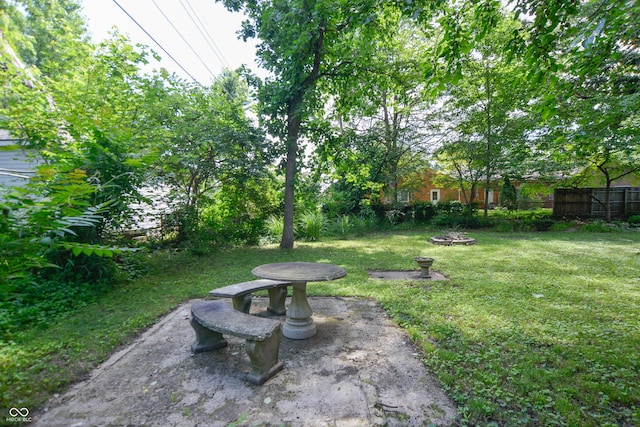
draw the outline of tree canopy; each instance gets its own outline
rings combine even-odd
[[[638,145],[638,35],[632,30],[639,20],[636,2],[591,1],[577,2],[519,0],[506,3],[493,0],[440,1],[323,0],[269,1],[221,0],[228,9],[246,14],[240,37],[258,39],[258,58],[271,74],[262,81],[251,79],[256,86],[258,124],[247,118],[248,93],[240,77],[227,73],[208,88],[193,87],[163,72],[144,76],[139,69],[153,53],[117,33],[97,47],[89,42],[76,0],[2,2],[2,36],[25,65],[24,70],[10,61],[4,61],[13,71],[4,74],[2,124],[41,153],[48,163],[65,171],[81,169],[100,190],[93,199],[96,204],[111,200],[110,221],[124,224],[126,207],[140,196],[136,189],[153,179],[162,179],[184,195],[188,207],[233,176],[236,183],[269,163],[272,154],[278,154],[284,165],[284,228],[280,247],[293,247],[294,222],[295,189],[316,191],[317,185],[306,186],[298,172],[322,165],[331,176],[360,195],[383,188],[391,195],[399,182],[409,186],[413,175],[423,167],[435,166],[454,175],[470,204],[479,185],[488,188],[508,177],[567,175],[590,176],[597,170],[606,184],[637,171]],[[322,162],[305,164],[303,155],[313,151]],[[319,168],[304,175],[319,176]],[[35,83],[41,90],[29,89]]]

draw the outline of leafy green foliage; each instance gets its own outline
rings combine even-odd
[[[263,178],[251,179],[235,182],[226,182],[213,196],[213,201],[201,211],[201,232],[205,231],[211,234],[211,242],[221,247],[241,244],[257,244],[265,232],[265,221],[274,215],[279,205],[279,193],[272,178],[267,175]]]
[[[503,185],[500,190],[500,205],[508,210],[513,210],[518,206],[517,193],[515,186],[511,182],[508,176],[505,176]]]
[[[399,183],[405,188],[411,188],[412,178],[425,164],[433,148],[437,127],[433,111],[432,100],[424,95],[424,76],[422,71],[431,59],[428,54],[431,47],[428,38],[420,33],[414,23],[402,17],[398,10],[391,6],[377,8],[375,19],[364,25],[363,31],[352,35],[349,47],[343,47],[344,53],[352,57],[347,66],[352,73],[341,73],[333,79],[321,82],[320,87],[332,97],[331,110],[321,113],[327,114],[327,127],[333,124],[334,130],[332,135],[317,152],[321,160],[332,167],[337,180],[365,191],[374,192],[384,188],[386,199],[397,204]]]
[[[81,14],[80,5],[76,0],[16,0],[3,3],[3,32],[8,30],[8,38],[12,40],[17,53],[27,67],[32,67],[38,71],[38,78],[56,78],[74,71],[92,53],[87,41],[86,24]]]
[[[0,125],[11,132],[12,136],[20,140],[21,144],[36,154],[40,161],[63,173],[76,169],[85,171],[92,181],[99,185],[100,190],[92,193],[93,200],[86,200],[95,206],[104,203],[109,212],[103,218],[103,223],[95,229],[90,243],[101,243],[104,231],[130,224],[132,220],[131,203],[142,198],[138,193],[145,170],[141,154],[146,152],[143,147],[154,135],[152,123],[144,117],[149,107],[146,96],[154,82],[139,76],[139,66],[145,63],[148,53],[143,49],[134,48],[126,38],[115,33],[111,39],[96,47],[85,41],[77,40],[94,55],[78,55],[77,62],[64,63],[65,73],[57,73],[44,79],[34,79],[33,73],[22,68],[18,62],[9,60],[4,49],[2,53],[8,64],[8,73],[1,74],[5,101],[0,106]],[[25,85],[26,79],[32,83]]]
[[[296,223],[296,232],[297,236],[307,241],[318,241],[326,229],[328,221],[325,214],[318,210],[304,212],[298,216]]]
[[[283,221],[282,217],[279,217],[275,215],[272,215],[267,218],[265,222],[266,234],[267,239],[273,242],[277,241],[282,235],[284,224],[283,226]]]
[[[555,220],[549,219],[539,219],[535,220],[532,220],[531,223],[535,230],[538,231],[547,231],[551,229],[556,222]]]
[[[481,182],[486,190],[492,188],[494,182],[507,173],[518,177],[527,172],[525,168],[529,166],[526,160],[530,157],[530,148],[527,143],[528,135],[535,126],[536,118],[527,102],[536,96],[535,91],[521,80],[526,71],[522,59],[515,57],[509,58],[504,49],[512,34],[521,28],[521,23],[511,17],[505,12],[496,12],[491,15],[493,23],[476,42],[462,53],[458,79],[447,86],[443,96],[442,120],[446,121],[449,132],[444,136],[444,142],[437,152],[437,157],[445,172],[455,178],[465,203],[473,203]],[[470,9],[463,17],[463,25],[472,27],[476,14]],[[488,216],[489,200],[485,197],[485,216]]]
[[[134,250],[130,249],[87,243],[83,236],[90,235],[102,223],[105,205],[89,206],[86,201],[98,188],[89,182],[83,172],[77,170],[62,176],[51,175],[51,169],[43,168],[40,177],[28,185],[0,191],[0,257],[0,320],[0,334],[4,335],[25,324],[44,322],[52,316],[64,312],[83,300],[97,295],[104,285],[115,279],[118,269],[112,257]]]
[[[551,159],[568,178],[565,184],[578,187],[587,186],[602,186],[607,188],[604,200],[599,200],[605,212],[605,219],[610,222],[609,190],[613,182],[624,177],[630,178],[640,170],[639,136],[637,129],[640,94],[638,90],[639,54],[633,47],[639,42],[638,35],[629,31],[629,26],[638,25],[637,4],[630,2],[624,3],[587,1],[578,3],[571,7],[573,16],[565,16],[567,29],[553,34],[554,40],[565,54],[554,59],[562,68],[556,74],[555,89],[541,98],[540,106],[551,138],[538,144],[541,158]]]
[[[185,240],[198,228],[201,209],[206,208],[207,200],[218,190],[217,196],[221,199],[215,203],[222,209],[234,211],[225,220],[237,221],[244,202],[248,206],[259,199],[255,181],[262,175],[266,177],[265,170],[270,158],[262,133],[247,116],[245,108],[248,102],[248,89],[236,73],[226,71],[208,88],[173,80],[160,94],[154,113],[154,119],[161,123],[164,134],[162,140],[154,145],[150,157],[159,160],[152,165],[152,171],[157,180],[168,187],[171,203],[175,208],[174,216],[178,219],[180,240]],[[261,208],[274,200],[264,195],[263,200],[258,203]],[[251,191],[251,198],[243,202],[242,191]],[[229,226],[217,226],[219,232]]]
[[[421,224],[429,223],[437,213],[438,207],[431,202],[426,202],[414,201],[411,205],[413,213],[413,218],[416,223]]]

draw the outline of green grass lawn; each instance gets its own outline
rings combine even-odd
[[[274,246],[232,249],[197,258],[184,254],[157,253],[148,257],[153,273],[133,283],[120,286],[94,304],[89,305],[45,328],[24,331],[0,349],[0,389],[3,407],[29,407],[33,413],[46,399],[87,374],[91,369],[162,316],[189,298],[204,297],[210,289],[251,279],[250,268],[263,263],[287,261],[329,262],[345,267],[349,276],[334,282],[309,283],[309,294],[375,297],[419,347],[424,362],[437,376],[460,409],[460,425],[598,426],[617,425],[623,426],[640,425],[640,232],[593,233],[581,232],[507,233],[469,232],[477,241],[476,246],[446,247],[430,245],[428,238],[436,232],[410,231],[375,235],[349,240],[328,240],[312,243],[298,243],[295,250],[282,251]],[[368,279],[367,269],[418,270],[412,258],[419,255],[435,257],[433,268],[451,278],[447,281],[388,281]]]

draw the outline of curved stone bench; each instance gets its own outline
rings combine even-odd
[[[222,298],[232,298],[234,309],[248,314],[250,310],[253,292],[267,290],[269,294],[269,305],[267,310],[272,313],[278,315],[283,315],[286,313],[285,304],[287,293],[287,287],[292,282],[263,279],[259,279],[230,285],[210,291],[209,295],[213,297]]]
[[[251,362],[251,371],[247,377],[248,381],[256,385],[261,385],[282,369],[283,365],[278,359],[279,348],[282,335],[280,322],[276,320],[254,316],[235,310],[224,302],[225,301],[199,301],[192,305],[190,322],[196,334],[196,339],[191,348],[194,353],[204,352],[226,347],[227,343],[222,335],[232,335],[245,339],[245,349]]]

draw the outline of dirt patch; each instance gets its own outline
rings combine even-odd
[[[45,410],[32,416],[35,426],[105,426],[109,425],[182,426],[227,426],[234,422],[239,426],[390,426],[453,425],[457,416],[456,407],[418,358],[418,354],[406,334],[389,320],[384,312],[373,300],[350,298],[309,298],[318,333],[308,340],[282,340],[280,356],[285,368],[262,386],[254,386],[244,380],[249,367],[243,340],[228,336],[229,347],[221,350],[193,355],[189,349],[195,335],[188,322],[190,304],[186,304],[162,319],[135,342],[112,357],[92,373],[89,379],[75,385],[66,393],[48,402]],[[254,298],[252,314],[264,314],[267,302],[265,298]]]

